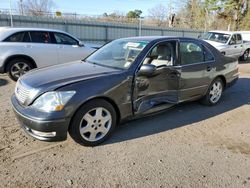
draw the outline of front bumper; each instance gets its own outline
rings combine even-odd
[[[70,121],[70,118],[51,120],[40,120],[33,117],[32,118],[32,114],[25,114],[25,107],[22,107],[17,100],[14,95],[13,95],[11,99],[12,105],[16,116],[21,126],[25,131],[26,133],[35,138],[39,140],[48,141],[61,141],[66,139],[67,137],[67,132]],[[41,117],[36,117],[39,118],[43,118]]]

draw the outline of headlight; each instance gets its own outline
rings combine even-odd
[[[74,91],[52,91],[54,92],[49,92],[45,93],[35,100],[35,101],[32,105],[33,108],[43,111],[47,112],[60,111],[64,108],[65,104],[71,99],[76,92]]]

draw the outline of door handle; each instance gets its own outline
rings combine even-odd
[[[211,66],[207,66],[207,70],[209,73],[212,69],[212,67]]]
[[[32,45],[25,45],[25,48],[32,48]]]
[[[171,79],[172,78],[181,76],[180,75],[180,73],[178,72],[173,72],[171,73],[170,74]]]
[[[234,46],[234,48],[237,48],[237,46]]]

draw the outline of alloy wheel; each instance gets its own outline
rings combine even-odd
[[[27,63],[23,62],[18,62],[16,63],[11,66],[11,68],[10,72],[13,77],[18,78],[20,77],[29,71],[31,68]]]
[[[217,103],[221,97],[223,89],[222,83],[219,81],[215,81],[217,82],[214,82],[211,88],[209,93],[210,101],[213,103]]]
[[[99,108],[95,108],[89,111],[85,114],[80,122],[80,126],[79,127],[81,136],[86,140],[91,142],[95,142],[103,138],[109,131],[111,127],[112,123],[112,117],[110,112],[106,109],[102,107],[97,107]]]

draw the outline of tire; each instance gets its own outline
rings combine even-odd
[[[216,78],[210,85],[206,94],[202,99],[202,101],[201,99],[202,104],[209,106],[212,106],[218,104],[221,99],[224,87],[223,81],[219,78]],[[215,97],[216,96],[218,97]]]
[[[247,61],[249,56],[249,51],[248,48],[240,58],[240,60],[245,61]]]
[[[117,117],[116,112],[113,106],[108,102],[104,100],[100,99],[96,99],[89,102],[88,102],[81,107],[80,108],[73,117],[69,128],[69,133],[72,138],[78,143],[87,146],[94,146],[98,145],[106,140],[111,135],[114,130],[116,126],[117,121]]]
[[[6,69],[6,71],[11,79],[14,81],[17,81],[19,77],[20,78],[23,75],[35,67],[32,64],[32,63],[25,59],[21,58],[17,58],[15,59],[14,59],[9,62],[8,63]]]

